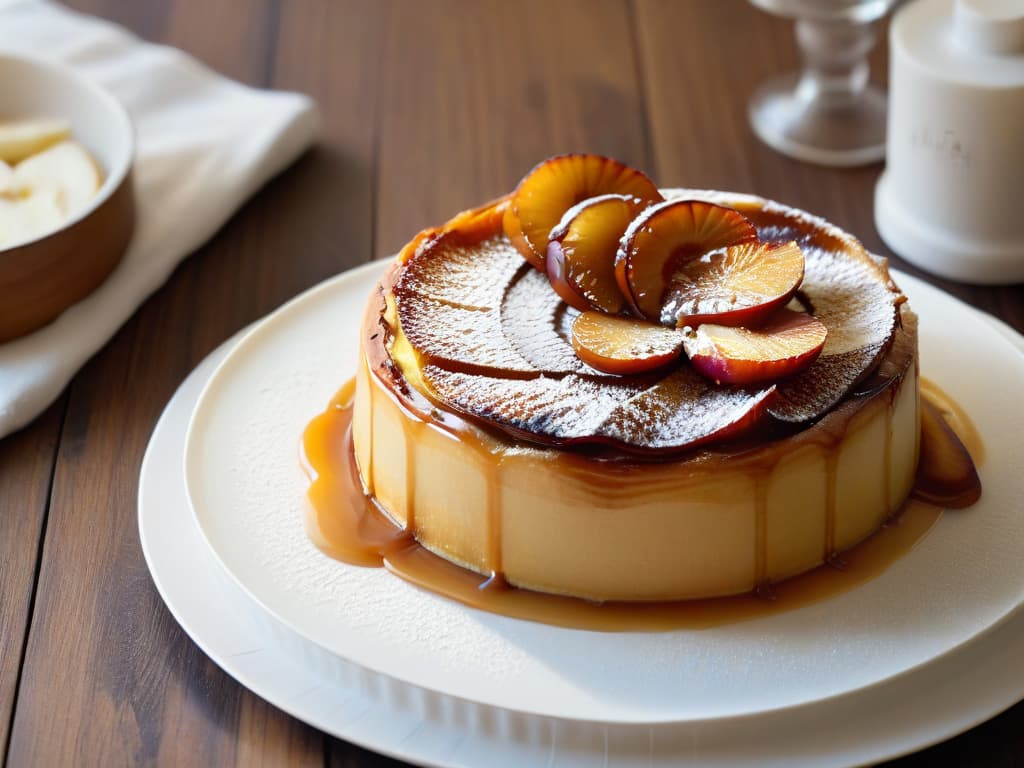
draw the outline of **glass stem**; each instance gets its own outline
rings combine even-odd
[[[799,19],[796,23],[796,39],[803,59],[804,67],[797,89],[798,98],[808,101],[814,100],[824,106],[839,108],[845,107],[856,101],[868,84],[869,68],[867,57],[875,43],[877,31],[875,23]]]

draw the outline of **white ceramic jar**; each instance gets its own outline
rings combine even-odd
[[[1004,284],[1024,281],[1024,0],[917,0],[897,12],[890,29],[890,100],[887,135],[887,166],[875,190],[875,223],[882,237],[895,252],[922,269],[951,279],[980,284]]]

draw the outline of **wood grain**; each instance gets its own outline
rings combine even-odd
[[[7,744],[23,656],[23,648],[31,612],[40,542],[45,523],[55,455],[67,400],[62,397],[33,424],[0,442],[0,756]]]
[[[535,162],[564,151],[601,151],[648,170],[662,184],[749,190],[818,212],[859,235],[870,248],[891,256],[873,227],[872,190],[881,165],[842,172],[796,163],[757,143],[746,121],[746,102],[758,82],[797,66],[791,25],[738,0],[521,0],[513,6],[493,0],[203,0],[72,0],[71,6],[112,19],[148,39],[180,47],[219,71],[252,85],[304,90],[321,106],[322,142],[248,202],[214,238],[189,259],[75,378],[65,398],[33,425],[0,443],[0,740],[11,766],[79,764],[391,766],[402,764],[324,735],[250,694],[211,663],[175,623],[153,588],[138,544],[135,501],[141,456],[162,408],[186,374],[224,339],[306,288],[341,270],[393,252],[416,231],[508,190]],[[896,765],[1014,764],[1024,752],[1024,704],[982,726]],[[1024,287],[981,288],[928,279],[1024,331]],[[874,79],[885,82],[885,46],[873,52]]]
[[[644,115],[638,96],[627,4],[616,0],[529,0],[517,3],[513,14],[505,4],[439,0],[429,3],[388,2],[388,38],[380,76],[381,110],[377,211],[378,257],[392,254],[418,230],[444,221],[457,211],[507,193],[532,166],[549,155],[573,151],[592,151],[611,155],[644,168],[648,165]]]
[[[321,140],[311,152],[279,180],[286,209],[275,212],[275,230],[282,234],[280,270],[274,278],[287,284],[301,268],[315,272],[314,282],[374,258],[373,208],[375,197],[375,169],[378,128],[379,78],[386,35],[386,9],[383,4],[352,0],[305,0],[300,14],[291,7],[281,16],[271,83],[274,87],[301,91],[316,99],[321,114]]]

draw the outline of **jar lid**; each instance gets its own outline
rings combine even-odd
[[[938,79],[970,86],[990,88],[1011,88],[1024,87],[1024,0],[918,0],[909,4],[896,14],[891,30],[893,48],[898,49]]]
[[[953,19],[954,38],[957,44],[969,52],[980,54],[1024,54],[1024,0],[955,0]]]

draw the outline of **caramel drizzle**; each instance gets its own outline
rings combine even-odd
[[[361,473],[366,490],[367,495],[372,497],[375,493],[374,474],[375,465],[374,456],[374,441],[373,443],[375,407],[374,388],[371,382],[368,382],[368,411],[367,438],[369,442],[368,449],[366,453],[369,466]],[[367,378],[369,378],[369,373],[367,373]],[[339,397],[343,394],[339,392]]]
[[[499,464],[494,462],[489,462],[485,471],[487,488],[487,523],[488,527],[486,561],[491,578],[482,586],[504,584],[504,576],[502,552],[502,493],[500,481]]]
[[[885,495],[884,506],[888,516],[895,511],[892,506],[891,500],[894,494],[891,465],[892,461],[895,407],[896,403],[895,396],[891,396],[886,411],[886,429],[883,456],[883,479],[882,488]]]
[[[407,425],[411,423],[417,425],[416,429],[417,433],[424,423],[417,420],[403,420],[403,434],[405,461],[406,492],[407,496],[405,507],[406,514],[404,528],[408,532],[415,534],[416,530],[416,509],[417,487],[416,457],[415,453],[417,441],[415,433],[411,435]]]
[[[745,596],[661,603],[598,603],[508,587],[500,573],[500,548],[487,553],[489,566],[497,566],[489,579],[453,564],[419,546],[408,530],[400,530],[363,487],[352,446],[351,386],[345,388],[326,411],[311,422],[303,438],[304,465],[311,479],[307,528],[312,541],[330,557],[355,565],[385,567],[406,581],[485,611],[562,626],[602,631],[660,631],[683,628],[702,629],[779,613],[832,597],[876,576],[920,541],[942,513],[939,508],[915,501],[905,503],[897,525],[887,526],[844,555],[844,569],[823,567]],[[500,500],[487,513],[494,532],[500,525]],[[767,525],[759,526],[757,556],[764,559],[763,543]],[[762,479],[756,494],[762,499],[766,483]]]
[[[755,521],[754,586],[759,593],[765,591],[769,588],[767,574],[767,493],[768,473],[760,472],[755,475],[755,496],[754,501]]]
[[[835,555],[836,551],[835,545],[837,493],[838,451],[828,451],[825,458],[826,468],[826,508],[824,538],[823,560],[827,562],[831,561]]]
[[[921,396],[931,403],[951,426],[967,450],[976,465],[980,466],[985,460],[985,448],[979,432],[968,415],[961,406],[935,383],[926,377],[922,377],[920,381]]]

